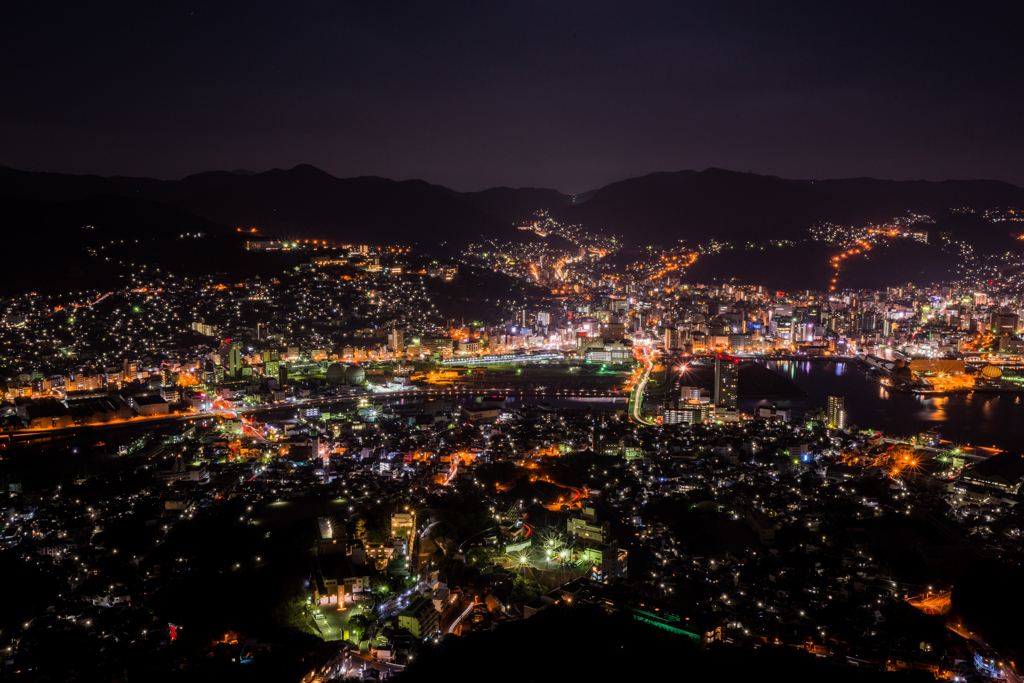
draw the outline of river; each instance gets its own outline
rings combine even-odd
[[[844,395],[848,424],[880,430],[892,435],[909,437],[931,428],[937,429],[943,439],[962,445],[971,445],[1017,451],[1024,450],[1024,401],[1021,394],[979,393],[933,398],[887,391],[852,364],[840,362],[768,361],[763,364],[771,370],[789,378],[809,395],[805,398],[781,400],[747,400],[740,402],[743,412],[752,412],[757,406],[776,404],[781,408],[792,408],[796,418],[815,408],[826,409],[828,395]]]

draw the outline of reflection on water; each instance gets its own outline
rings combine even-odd
[[[826,408],[828,395],[844,395],[849,422],[862,427],[880,429],[898,436],[910,436],[932,428],[939,429],[943,438],[959,443],[1020,451],[1024,442],[1024,407],[1020,395],[987,393],[931,398],[913,394],[891,393],[852,364],[844,363],[815,363],[804,361],[769,361],[764,363],[769,369],[789,377],[808,394],[808,398],[793,400],[752,400],[743,402],[744,412],[752,412],[757,406],[775,403],[784,408],[793,408],[798,417],[807,411]]]

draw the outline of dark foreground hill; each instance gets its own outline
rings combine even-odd
[[[520,683],[553,681],[567,675],[581,680],[602,681],[671,680],[727,682],[756,680],[859,682],[925,680],[909,676],[837,666],[788,647],[762,647],[758,649],[717,646],[702,650],[684,636],[672,634],[642,623],[621,612],[611,613],[597,606],[574,604],[559,603],[528,619],[503,624],[493,631],[480,631],[461,637],[450,637],[423,649],[401,679],[416,683],[420,681],[461,680]]]

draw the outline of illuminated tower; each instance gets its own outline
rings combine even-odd
[[[841,430],[845,429],[846,418],[845,407],[845,396],[828,396],[827,425],[828,429],[836,429]]]
[[[738,422],[737,399],[737,361],[728,357],[718,356],[715,360],[715,382],[713,399],[716,419],[725,422]]]
[[[241,346],[241,342],[227,340],[222,343],[220,351],[221,363],[225,368],[226,379],[235,379],[239,376],[241,368],[241,358],[240,354]]]

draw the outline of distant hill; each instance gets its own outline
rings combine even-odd
[[[299,166],[287,171],[274,170],[243,178],[241,182],[210,187],[175,201],[177,205],[204,217],[233,226],[252,227],[284,236],[315,236],[370,243],[431,244],[447,243],[458,246],[487,237],[503,240],[523,239],[524,235],[509,223],[479,209],[444,188],[416,180],[398,182],[376,177],[339,179],[311,166]]]
[[[511,190],[464,199],[459,193],[418,180],[400,182],[374,177],[339,179],[312,166],[303,165],[287,170],[276,169],[262,173],[212,172],[188,176],[177,182],[142,178],[83,176],[26,172],[0,167],[0,196],[53,201],[75,200],[103,196],[132,197],[167,203],[189,211],[194,215],[232,227],[257,227],[261,232],[286,237],[317,237],[375,244],[391,243],[410,244],[420,243],[459,246],[486,237],[505,241],[537,239],[531,234],[516,230],[509,220],[500,217],[519,214],[513,207],[531,205]]]
[[[5,230],[6,275],[0,288],[5,293],[103,287],[117,283],[124,269],[116,267],[120,258],[130,255],[142,262],[176,259],[178,264],[200,261],[205,252],[235,244],[241,240],[235,231],[167,204],[137,198],[101,196],[60,202],[0,197],[0,212]]]
[[[763,240],[769,238],[802,238],[813,223],[826,221],[854,225],[891,219],[912,212],[932,215],[946,213],[952,207],[972,207],[980,209],[1015,206],[1024,208],[1024,189],[1003,182],[984,180],[931,182],[925,181],[893,181],[862,178],[835,180],[794,180],[714,169],[655,174],[616,182],[588,194],[589,200],[558,209],[554,214],[564,222],[579,223],[591,229],[623,235],[631,245],[673,244],[682,239],[691,244],[714,238],[720,240]],[[998,233],[1000,229],[986,222],[987,228]]]
[[[535,212],[541,209],[554,210],[570,205],[573,197],[552,189],[496,187],[478,192],[456,193],[465,201],[490,215],[517,226],[532,221]]]
[[[836,249],[823,242],[805,242],[792,246],[767,246],[762,249],[732,249],[718,254],[699,257],[681,276],[682,281],[688,283],[734,282],[746,284],[762,285],[784,291],[808,289],[821,290],[829,286],[833,274],[829,261]],[[881,243],[866,254],[850,259],[839,274],[837,287],[855,289],[876,289],[912,283],[930,283],[955,279],[959,257],[934,245],[924,244],[912,239],[898,239]]]
[[[802,239],[812,224],[825,221],[853,225],[886,220],[912,212],[932,215],[959,239],[969,239],[977,248],[998,251],[1018,246],[1006,229],[979,216],[949,216],[951,206],[981,209],[1024,206],[1024,189],[997,181],[892,181],[861,178],[834,180],[795,180],[715,169],[654,174],[628,179],[574,197],[552,189],[499,187],[465,194],[419,180],[396,181],[375,177],[338,178],[312,166],[302,165],[286,170],[276,169],[260,173],[213,171],[170,181],[143,178],[84,176],[26,172],[0,167],[0,196],[47,201],[64,201],[106,196],[143,199],[173,205],[208,220],[231,227],[255,228],[284,237],[322,237],[354,242],[415,244],[454,249],[484,237],[501,241],[537,240],[537,236],[514,227],[529,220],[537,209],[547,209],[563,222],[583,225],[587,229],[625,236],[630,245],[697,243],[711,238],[740,242],[780,238]]]

